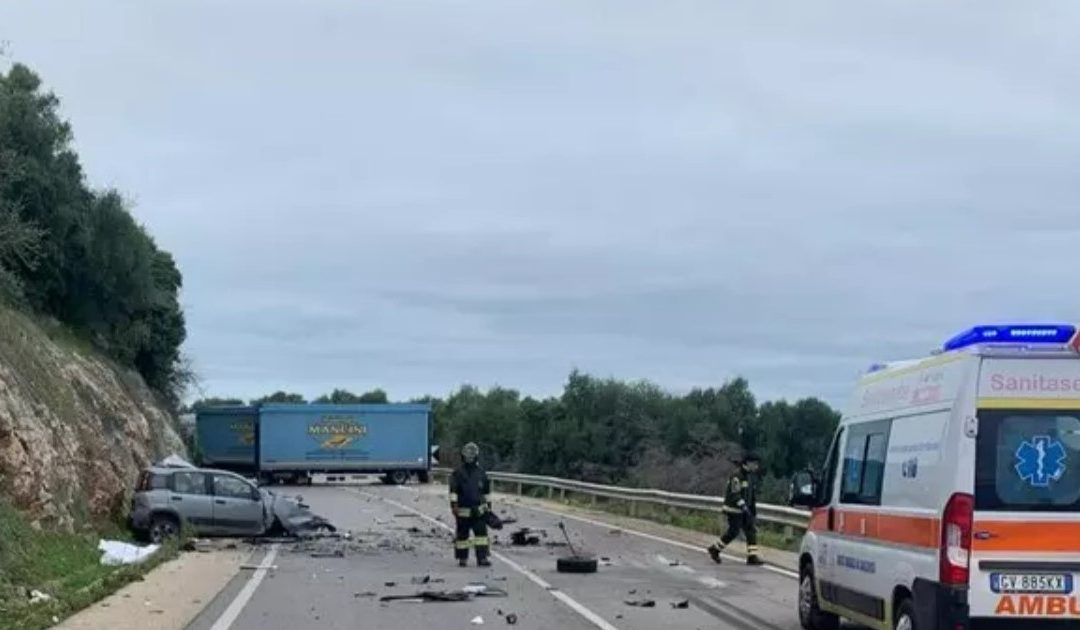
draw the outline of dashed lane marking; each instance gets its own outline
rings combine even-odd
[[[492,556],[499,560],[524,577],[549,593],[572,610],[601,630],[620,630],[561,590],[556,589],[542,578],[499,552],[492,551]],[[416,509],[388,498],[376,494],[355,490],[359,494],[368,496],[385,502],[399,509],[412,513],[429,522],[446,530],[453,531],[450,526]]]

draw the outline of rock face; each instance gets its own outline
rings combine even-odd
[[[176,431],[174,420],[134,371],[122,369],[57,325],[47,331],[22,314],[0,305],[0,494],[29,516],[37,526],[73,530],[99,519],[124,516],[141,468],[172,452],[186,456],[184,445]]]

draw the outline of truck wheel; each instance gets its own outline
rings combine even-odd
[[[408,483],[409,477],[409,473],[406,471],[397,470],[399,471],[394,471],[389,474],[390,483],[394,485],[404,485]]]
[[[153,516],[149,531],[149,539],[151,543],[160,545],[168,540],[177,536],[180,530],[179,522],[176,517],[163,514]]]
[[[800,623],[805,630],[840,630],[840,621],[837,616],[820,610],[818,602],[812,564],[806,563],[803,568],[800,575],[799,596],[798,602]]]
[[[423,484],[427,484],[431,482],[431,477],[429,471],[421,471],[418,475],[418,479],[419,483]]]

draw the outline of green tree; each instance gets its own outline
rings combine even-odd
[[[264,403],[287,403],[302,404],[306,402],[304,395],[297,393],[288,393],[282,390],[278,390],[273,393],[250,401],[250,405],[258,405]]]
[[[368,404],[387,404],[389,401],[387,393],[381,389],[377,388],[361,394],[358,398],[358,402]]]
[[[0,198],[0,294],[18,300],[24,296],[24,283],[15,268],[34,269],[40,254],[43,231],[20,217],[14,204],[7,200]]]
[[[137,369],[149,385],[177,405],[191,374],[179,350],[187,332],[178,296],[183,281],[171,255],[159,249],[145,229],[134,220],[122,196],[114,191],[94,192],[85,186],[78,158],[71,146],[71,126],[59,117],[57,96],[41,90],[41,80],[25,66],[16,63],[6,74],[0,74],[0,282],[8,294],[23,293],[29,307],[65,322],[120,362]]]
[[[193,402],[189,407],[190,411],[196,411],[207,408],[227,406],[243,406],[244,402],[242,399],[233,397],[206,397],[208,398],[199,399]]]

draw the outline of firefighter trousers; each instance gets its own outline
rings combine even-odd
[[[470,547],[474,549],[477,560],[484,560],[488,558],[490,547],[488,536],[487,525],[482,516],[475,515],[471,516],[456,516],[455,557],[459,560],[468,560]]]
[[[722,550],[728,545],[738,536],[740,532],[744,534],[746,541],[748,554],[752,556],[756,556],[758,552],[756,524],[754,516],[741,513],[729,513],[726,514],[728,525],[727,530],[721,538],[719,548]]]

